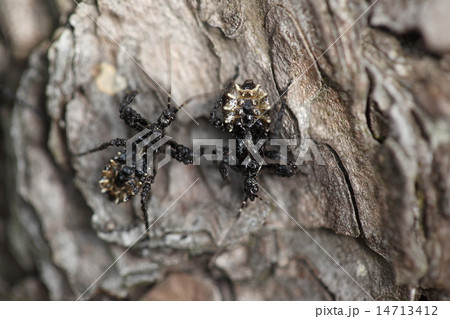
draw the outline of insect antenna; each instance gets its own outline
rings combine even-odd
[[[197,99],[198,99],[215,95],[216,93],[216,91],[209,91],[211,92],[207,92],[199,94],[192,96],[184,101],[184,102],[177,107],[178,111],[186,105]]]
[[[168,93],[167,108],[169,109],[171,105],[172,85],[172,63],[171,59],[170,42],[168,39],[166,42],[166,53],[167,57],[168,75],[168,83],[169,81],[168,89]]]

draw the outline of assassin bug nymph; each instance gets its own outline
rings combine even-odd
[[[127,149],[123,149],[114,156],[104,168],[99,183],[102,193],[106,193],[117,203],[125,202],[129,200],[140,192],[141,199],[140,200],[146,230],[150,228],[147,211],[147,202],[149,198],[151,187],[155,180],[156,170],[148,172],[144,169],[139,169],[134,160],[129,167],[126,162],[127,154]],[[143,168],[147,167],[146,162],[147,156],[146,152],[150,150],[153,145],[165,136],[165,131],[172,123],[175,120],[177,112],[185,105],[199,96],[192,97],[177,107],[171,106],[171,98],[169,89],[168,105],[155,122],[151,122],[146,119],[139,113],[129,106],[134,100],[138,92],[134,91],[126,95],[120,104],[119,113],[122,120],[130,127],[139,132],[146,130],[148,131],[147,136],[153,133],[157,133],[158,137],[152,140],[142,147],[143,154],[133,154],[133,158],[141,155],[144,162]],[[193,155],[191,150],[187,147],[172,140],[169,140],[155,150],[155,154],[164,152],[167,147],[171,147],[171,157],[178,161],[187,164],[193,164]],[[104,143],[97,147],[74,155],[81,156],[107,149],[112,146],[119,147],[125,147],[127,143],[127,138],[117,138]]]
[[[132,146],[131,155],[132,161],[127,163],[127,148],[123,149],[114,156],[104,168],[99,183],[102,193],[108,194],[111,200],[113,200],[117,203],[126,202],[135,196],[140,193],[140,201],[146,232],[150,228],[147,211],[151,188],[157,172],[155,163],[150,167],[154,167],[150,172],[147,160],[147,152],[151,150],[153,153],[153,159],[156,163],[156,155],[160,153],[164,153],[167,147],[171,147],[170,154],[172,158],[187,165],[193,163],[193,153],[189,148],[170,139],[158,147],[154,145],[164,138],[166,134],[165,130],[172,124],[176,117],[177,112],[187,104],[196,99],[202,97],[207,96],[209,93],[200,94],[189,98],[177,107],[171,106],[172,96],[171,83],[172,67],[170,55],[170,44],[166,41],[166,47],[169,82],[169,88],[167,94],[167,107],[154,123],[146,119],[129,105],[134,101],[138,91],[134,91],[129,93],[124,96],[120,104],[119,111],[120,118],[130,127],[136,131],[141,132],[145,130],[144,135],[140,135],[135,142],[139,144],[141,151],[137,154],[137,149]],[[119,147],[123,147],[127,145],[127,138],[115,138],[95,148],[81,153],[75,154],[75,156],[81,156],[107,149],[112,146]],[[157,137],[153,138],[149,141],[145,138],[156,133]],[[137,165],[138,156],[141,161],[142,165]]]
[[[270,136],[278,134],[282,117],[286,106],[285,93],[281,100],[281,111],[273,135],[270,129],[271,120],[268,112],[272,109],[268,101],[268,94],[260,88],[260,84],[256,85],[252,79],[247,79],[240,86],[232,81],[222,95],[213,106],[210,113],[210,122],[217,128],[223,131],[228,131],[236,140],[236,162],[231,164],[230,157],[231,156],[229,147],[222,147],[223,160],[219,164],[220,173],[223,179],[228,179],[229,174],[228,169],[229,168],[242,173],[244,180],[244,187],[245,197],[241,205],[238,217],[249,198],[253,202],[258,196],[259,189],[257,177],[262,168],[283,177],[291,177],[296,173],[297,167],[292,161],[288,160],[286,165],[271,163],[264,165],[257,161],[248,149],[248,144],[255,145],[263,139],[264,142],[257,152],[261,159],[265,157],[274,160],[278,160],[282,158],[280,152],[266,149],[267,142],[270,142]],[[223,119],[219,118],[216,113],[221,107]]]

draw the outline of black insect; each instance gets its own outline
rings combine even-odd
[[[236,140],[235,158],[231,161],[233,154],[230,154],[230,147],[223,147],[223,160],[220,162],[219,167],[222,178],[227,179],[229,174],[228,168],[241,172],[244,178],[244,185],[245,197],[242,203],[240,213],[248,200],[254,201],[258,196],[259,187],[257,178],[260,171],[264,169],[284,177],[291,177],[296,173],[297,167],[292,161],[285,159],[287,164],[283,165],[282,164],[266,163],[263,158],[268,158],[272,160],[278,160],[283,158],[279,151],[269,150],[265,147],[270,143],[271,130],[270,129],[271,120],[269,114],[271,107],[268,100],[268,94],[260,88],[260,84],[256,85],[252,79],[248,79],[241,85],[231,82],[212,108],[210,115],[210,122],[217,128],[221,130],[230,132]],[[263,162],[256,160],[249,147],[259,145],[258,149],[252,148]],[[282,106],[283,111],[286,105],[285,97],[281,97]],[[223,119],[219,118],[216,113],[221,107]],[[282,111],[278,120],[280,121],[283,113]]]
[[[140,192],[141,196],[140,202],[146,229],[150,229],[147,211],[147,204],[151,189],[151,185],[155,182],[156,170],[154,167],[151,173],[147,172],[147,152],[152,151],[155,155],[159,153],[164,153],[167,147],[171,148],[170,153],[172,158],[185,164],[193,164],[193,155],[191,150],[187,147],[177,143],[171,139],[158,147],[154,147],[157,142],[164,138],[166,129],[170,126],[175,119],[178,111],[195,97],[187,100],[178,107],[172,107],[169,92],[168,105],[159,117],[156,122],[150,122],[129,106],[134,101],[137,90],[126,95],[120,104],[119,113],[122,120],[130,127],[139,132],[145,131],[146,132],[133,143],[141,144],[139,150],[139,154],[136,154],[138,148],[132,148],[131,163],[127,163],[127,150],[126,148],[119,152],[114,156],[104,168],[99,183],[102,193],[108,194],[110,198],[117,203],[126,202],[135,196]],[[97,147],[81,153],[76,154],[76,156],[81,156],[107,149],[112,146],[123,147],[127,145],[127,139],[123,138],[116,138],[104,143]],[[137,165],[137,156],[142,160],[141,165]],[[149,139],[147,138],[153,134],[158,137]],[[155,160],[157,156],[152,156]]]

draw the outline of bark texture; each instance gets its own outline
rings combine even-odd
[[[204,300],[366,300],[449,299],[450,282],[450,44],[448,20],[440,16],[449,10],[447,1],[371,1],[353,0],[293,1],[258,0],[82,1],[70,16],[67,25],[56,30],[51,41],[34,50],[17,94],[34,108],[15,105],[9,135],[16,162],[14,195],[10,199],[9,239],[16,259],[26,269],[36,267],[51,299],[87,299]],[[126,204],[115,205],[99,192],[98,181],[102,168],[117,150],[110,150],[76,158],[69,155],[92,148],[113,138],[135,135],[118,117],[118,104],[126,89],[140,89],[135,109],[154,121],[165,107],[167,97],[161,89],[170,87],[166,48],[170,47],[172,94],[176,103],[203,92],[216,92],[209,97],[196,100],[185,108],[168,132],[177,142],[191,145],[193,138],[221,137],[207,121],[211,106],[239,65],[238,83],[251,77],[265,89],[274,103],[294,79],[287,92],[288,108],[283,119],[282,137],[301,140],[291,151],[296,155],[309,148],[310,159],[301,165],[299,175],[286,179],[263,173],[260,179],[262,200],[250,203],[235,224],[236,215],[243,197],[242,181],[233,174],[231,184],[223,183],[216,165],[187,166],[174,162],[159,169],[149,205],[151,236],[134,243],[144,229],[138,199]],[[280,106],[277,102],[271,117],[275,119]],[[114,262],[112,266],[97,282],[97,278]]]

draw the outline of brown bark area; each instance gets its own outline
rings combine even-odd
[[[170,43],[172,95],[178,103],[194,95],[214,91],[214,97],[196,100],[185,108],[198,124],[182,111],[167,133],[181,144],[192,145],[192,139],[220,136],[207,120],[214,101],[239,64],[239,82],[251,77],[267,91],[273,103],[295,78],[287,93],[288,108],[283,119],[282,136],[313,144],[318,152],[300,166],[300,173],[288,179],[261,173],[261,200],[250,203],[234,225],[243,192],[238,175],[228,184],[222,181],[216,165],[187,166],[173,162],[159,170],[149,203],[150,237],[134,244],[82,298],[86,299],[295,300],[364,300],[447,299],[450,291],[450,41],[445,20],[438,15],[448,5],[443,1],[396,1],[394,6],[387,1],[350,0],[298,1],[253,0],[245,1],[83,1],[69,17],[70,26],[58,28],[51,42],[36,49],[23,76],[17,95],[32,104],[33,110],[17,104],[11,116],[10,141],[16,162],[15,181],[16,195],[10,199],[9,237],[14,255],[23,268],[35,266],[52,299],[76,299],[107,269],[144,230],[138,199],[117,206],[99,192],[98,181],[101,170],[116,151],[112,149],[78,158],[70,156],[117,137],[130,137],[134,134],[118,117],[118,103],[127,88],[141,90],[134,108],[153,121],[165,107],[166,96],[146,72],[165,88],[169,87],[166,43]],[[199,181],[177,201],[175,200],[199,177]],[[300,153],[304,143],[292,149],[294,154]],[[275,120],[279,107],[277,103],[271,117]]]

